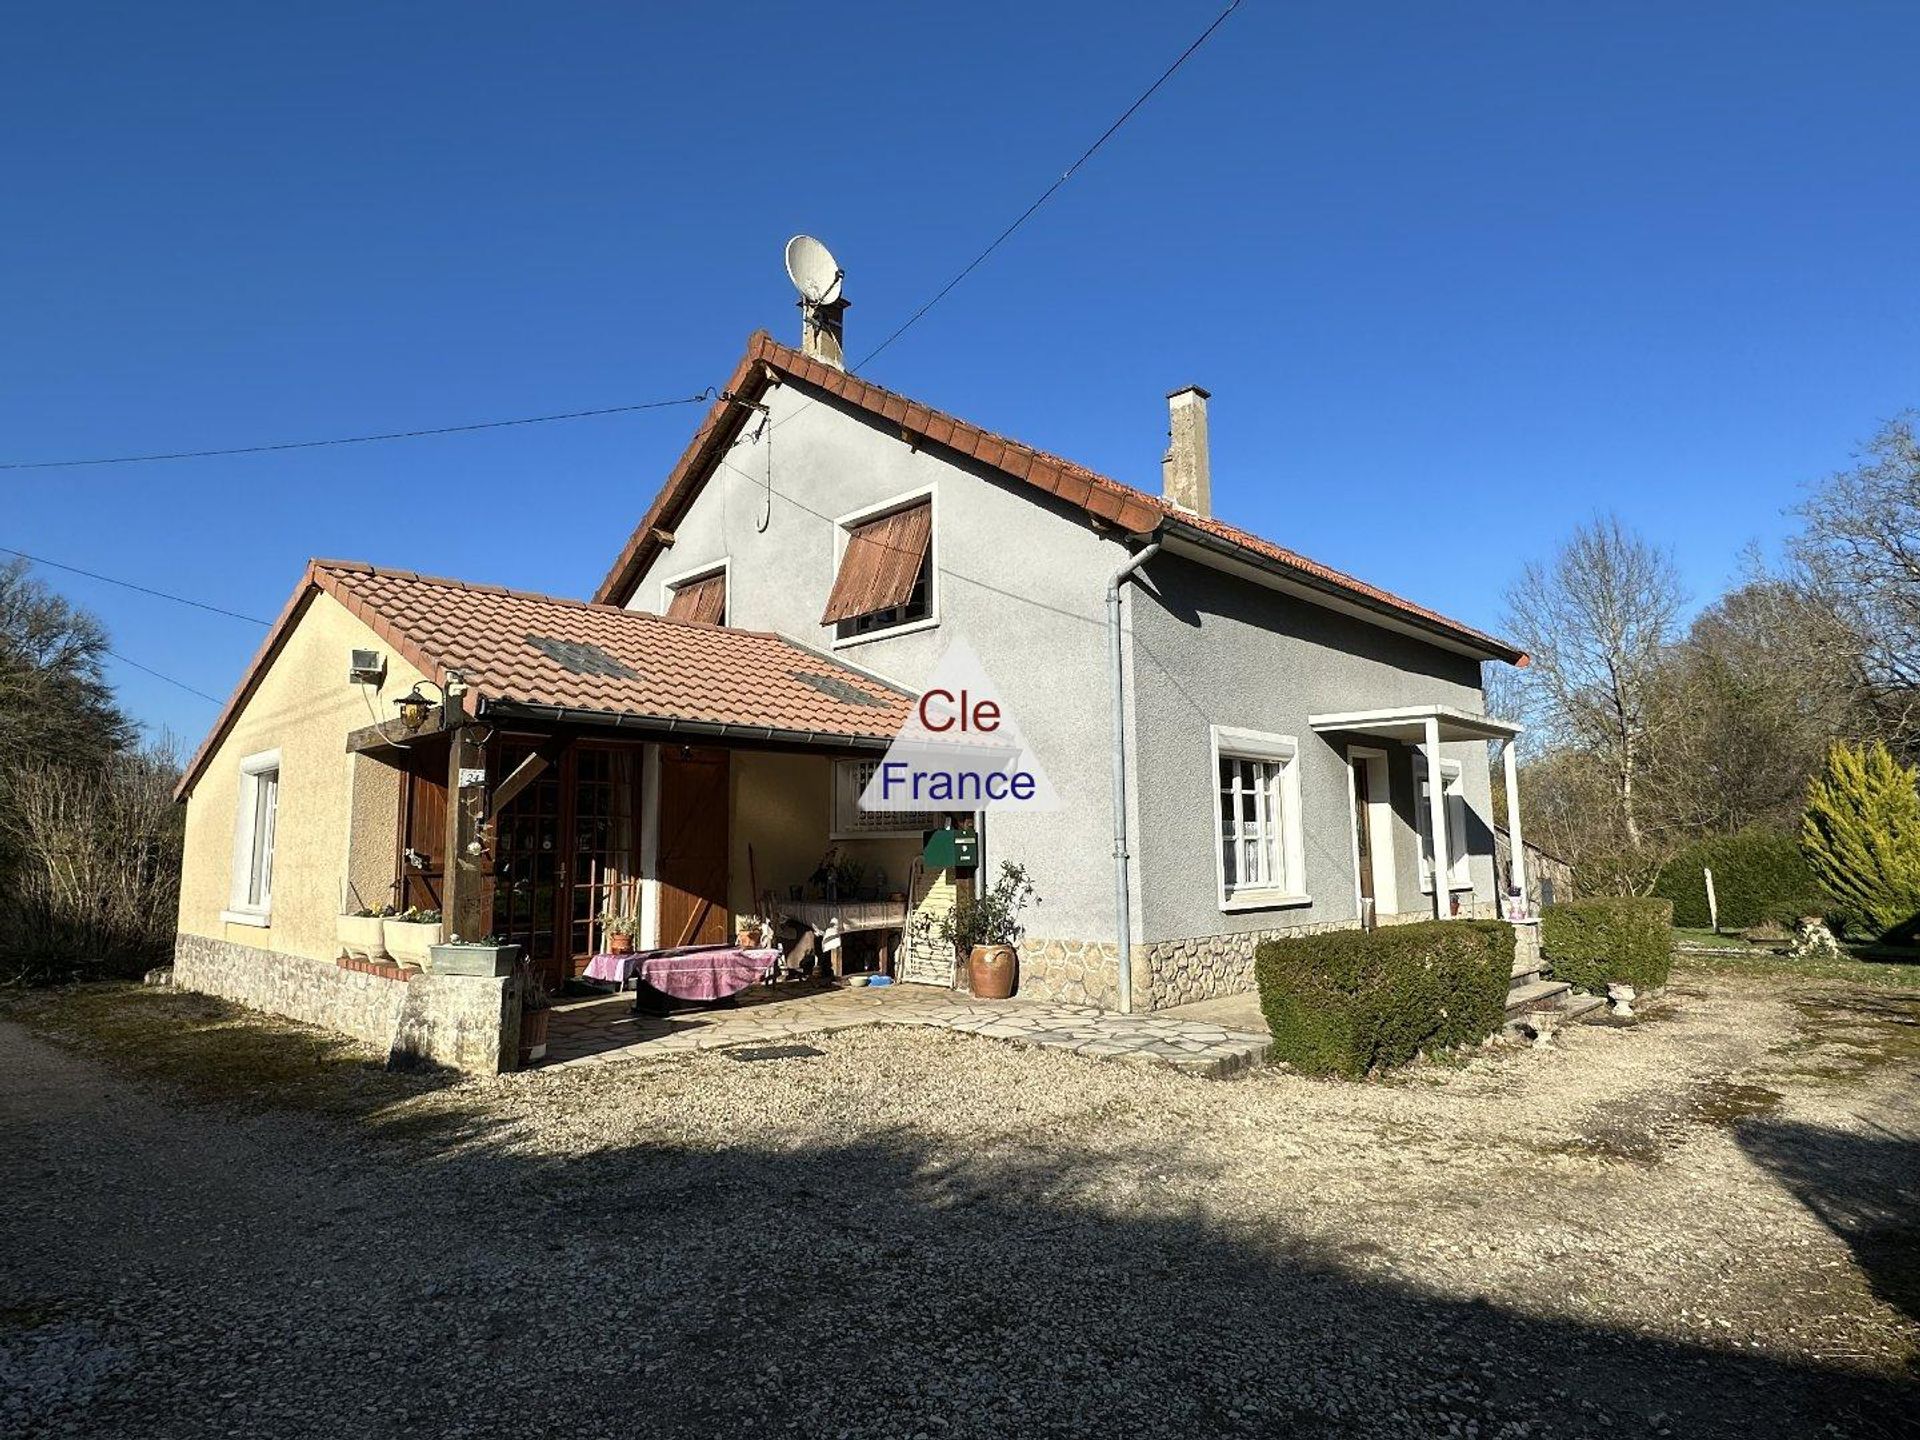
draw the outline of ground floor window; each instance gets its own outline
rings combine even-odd
[[[272,877],[280,774],[280,753],[276,750],[252,754],[241,761],[237,800],[235,846],[229,909],[225,918],[239,923],[266,924],[271,912]]]
[[[1466,808],[1463,771],[1459,762],[1441,761],[1448,866],[1449,890],[1471,889],[1470,866],[1466,840]],[[1415,759],[1418,793],[1416,820],[1420,842],[1420,882],[1423,892],[1432,893],[1433,847],[1431,792],[1424,759]]]
[[[1305,902],[1297,746],[1292,737],[1214,726],[1213,743],[1215,774],[1214,800],[1220,897],[1223,908],[1246,908],[1263,905]]]

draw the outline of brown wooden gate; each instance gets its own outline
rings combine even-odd
[[[658,881],[659,885],[659,945],[668,946],[726,942],[731,920],[728,892],[729,804],[729,764],[726,750],[662,748],[660,773]]]

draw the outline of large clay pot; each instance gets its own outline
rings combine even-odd
[[[1004,945],[982,945],[972,947],[968,962],[970,986],[973,996],[980,999],[1006,999],[1012,995],[1016,980],[1016,954],[1012,946]]]

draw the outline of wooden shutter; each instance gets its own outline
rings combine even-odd
[[[850,529],[841,565],[821,622],[832,624],[903,606],[911,597],[929,548],[932,516],[930,499]]]
[[[667,614],[669,618],[712,624],[723,624],[726,601],[726,575],[724,571],[680,586],[673,591]]]

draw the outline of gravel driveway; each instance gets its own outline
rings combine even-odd
[[[947,1034],[875,1030],[822,1038],[810,1054],[752,1062],[715,1053],[652,1065],[446,1084],[383,1077],[348,1046],[213,1099],[171,1084],[167,1035],[186,1016],[214,1035],[276,1030],[193,998],[130,991],[112,1001],[160,1034],[104,1063],[53,1003],[32,1019],[60,1045],[0,1023],[0,1434],[155,1436],[900,1435],[1889,1435],[1914,1433],[1920,995],[1690,977],[1664,1012],[1631,1029],[1579,1027],[1547,1051],[1511,1050],[1373,1085],[1312,1082],[1276,1072],[1214,1083]]]

